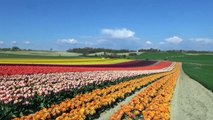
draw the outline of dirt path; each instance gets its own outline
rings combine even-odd
[[[208,90],[199,83],[194,80],[190,78],[181,70],[181,74],[177,82],[172,101],[171,112],[171,120],[213,120],[213,93]]]
[[[140,90],[136,92],[130,96],[129,96],[123,101],[119,103],[117,103],[119,104],[114,107],[100,114],[100,117],[97,119],[94,120],[109,120],[109,119],[113,114],[115,112],[121,108],[121,105],[124,105],[125,103],[125,105],[129,103],[134,96],[138,94],[143,90],[147,87],[145,87]]]

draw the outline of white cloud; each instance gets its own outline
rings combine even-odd
[[[146,41],[146,44],[151,45],[153,43],[150,41]]]
[[[81,36],[77,38],[79,39],[78,41],[72,38],[68,39],[58,39],[56,42],[56,44],[60,47],[66,45],[72,44],[74,48],[75,47],[96,47],[113,48],[117,48],[115,49],[124,48],[122,49],[127,48],[135,49],[139,47],[140,47],[141,44],[143,44],[140,38],[135,37],[135,32],[132,31],[126,28],[122,28],[118,29],[102,29],[100,30],[100,34],[97,36]]]
[[[100,39],[96,41],[98,42],[96,43],[103,43],[108,41],[105,39]]]
[[[101,33],[103,33],[101,34],[111,38],[120,39],[134,38],[135,32],[132,31],[125,28],[121,28],[123,29],[102,29]]]
[[[77,44],[78,42],[78,41],[72,38],[68,38],[70,39],[62,39],[58,40],[59,43],[66,44]]]
[[[183,40],[183,39],[177,36],[172,36],[174,37],[166,38],[165,41],[172,44],[178,44],[182,42]]]
[[[0,41],[0,45],[4,44],[4,41]]]
[[[23,43],[28,45],[29,44],[32,42],[28,41],[23,41]]]
[[[213,44],[213,39],[205,38],[194,38],[190,39],[193,43],[194,42],[201,44]]]
[[[159,42],[160,46],[161,45],[165,44],[165,42]]]
[[[13,41],[10,43],[14,44],[17,44],[17,41]]]

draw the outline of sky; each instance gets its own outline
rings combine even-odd
[[[84,47],[91,47],[119,49],[130,49],[132,50],[154,48],[165,50],[170,49],[199,50],[208,50],[213,51],[213,0],[0,0],[0,48],[16,46],[27,49],[36,49],[49,50],[50,48],[61,51],[66,50],[69,48]]]

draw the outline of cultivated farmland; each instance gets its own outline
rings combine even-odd
[[[187,101],[193,99],[197,101],[188,91],[192,89],[186,89],[183,95],[183,83],[179,81],[187,82],[182,79],[183,77],[182,64],[178,62],[164,61],[158,61],[126,59],[103,59],[97,58],[54,59],[46,58],[28,59],[24,58],[15,60],[6,58],[1,60],[0,70],[0,119],[29,120],[49,120],[53,119],[60,120],[90,120],[97,119],[122,120],[126,119],[131,120],[143,119],[147,120],[156,119],[163,119],[167,120],[172,119],[179,119],[183,111],[194,111],[190,107],[185,108]],[[206,110],[202,110],[203,108],[198,106],[197,109],[204,111],[208,115],[207,120],[211,115],[211,111],[210,109],[213,105],[209,102],[213,100],[213,96],[211,92],[207,90],[203,90],[207,92],[200,91],[198,94],[205,96],[205,99],[200,100],[198,104],[202,103]],[[187,99],[182,99],[180,103],[176,100],[180,98],[178,97],[188,95]],[[196,84],[194,89],[200,89]],[[182,110],[178,108],[182,105]],[[203,116],[204,112],[199,114]],[[186,85],[194,84],[193,82]],[[191,118],[198,118],[196,117],[188,117]]]

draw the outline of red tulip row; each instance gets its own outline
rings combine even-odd
[[[77,72],[94,71],[108,71],[133,70],[151,70],[162,69],[168,67],[172,64],[172,62],[164,61],[157,64],[149,66],[142,66],[140,65],[144,63],[137,63],[137,65],[132,65],[135,67],[126,67],[125,64],[122,68],[122,65],[113,67],[105,66],[100,67],[102,66],[96,67],[98,66],[84,67],[80,67],[74,66],[76,67],[68,66],[53,66],[55,65],[49,66],[29,65],[0,65],[0,76],[15,75],[23,75],[36,74],[43,73],[41,74],[56,73],[73,72]]]
[[[24,116],[20,118],[16,118],[13,120],[39,120],[52,119],[56,118],[56,120],[64,120],[68,119],[77,120],[84,119],[89,115],[94,115],[96,112],[96,110],[101,108],[105,106],[111,105],[111,104],[116,102],[116,100],[120,98],[124,98],[127,94],[131,93],[137,89],[141,88],[145,85],[146,85],[155,80],[166,75],[171,74],[171,72],[167,72],[165,73],[161,73],[152,75],[142,78],[132,80],[107,87],[103,89],[97,89],[89,93],[85,94],[78,95],[74,98],[70,100],[65,100],[65,101],[60,103],[60,104],[53,105],[49,108],[45,108],[39,111],[34,114],[28,116]]]
[[[110,120],[120,120],[125,118],[128,119],[141,119],[142,115],[145,120],[149,120],[154,119],[158,120],[161,119],[169,119],[170,117],[170,112],[169,110],[170,104],[169,104],[172,97],[173,90],[175,86],[177,78],[178,78],[180,69],[180,65],[178,64],[173,71],[174,73],[162,78],[156,82],[147,87],[147,88],[138,94],[126,105],[124,105],[117,111],[111,116]]]

